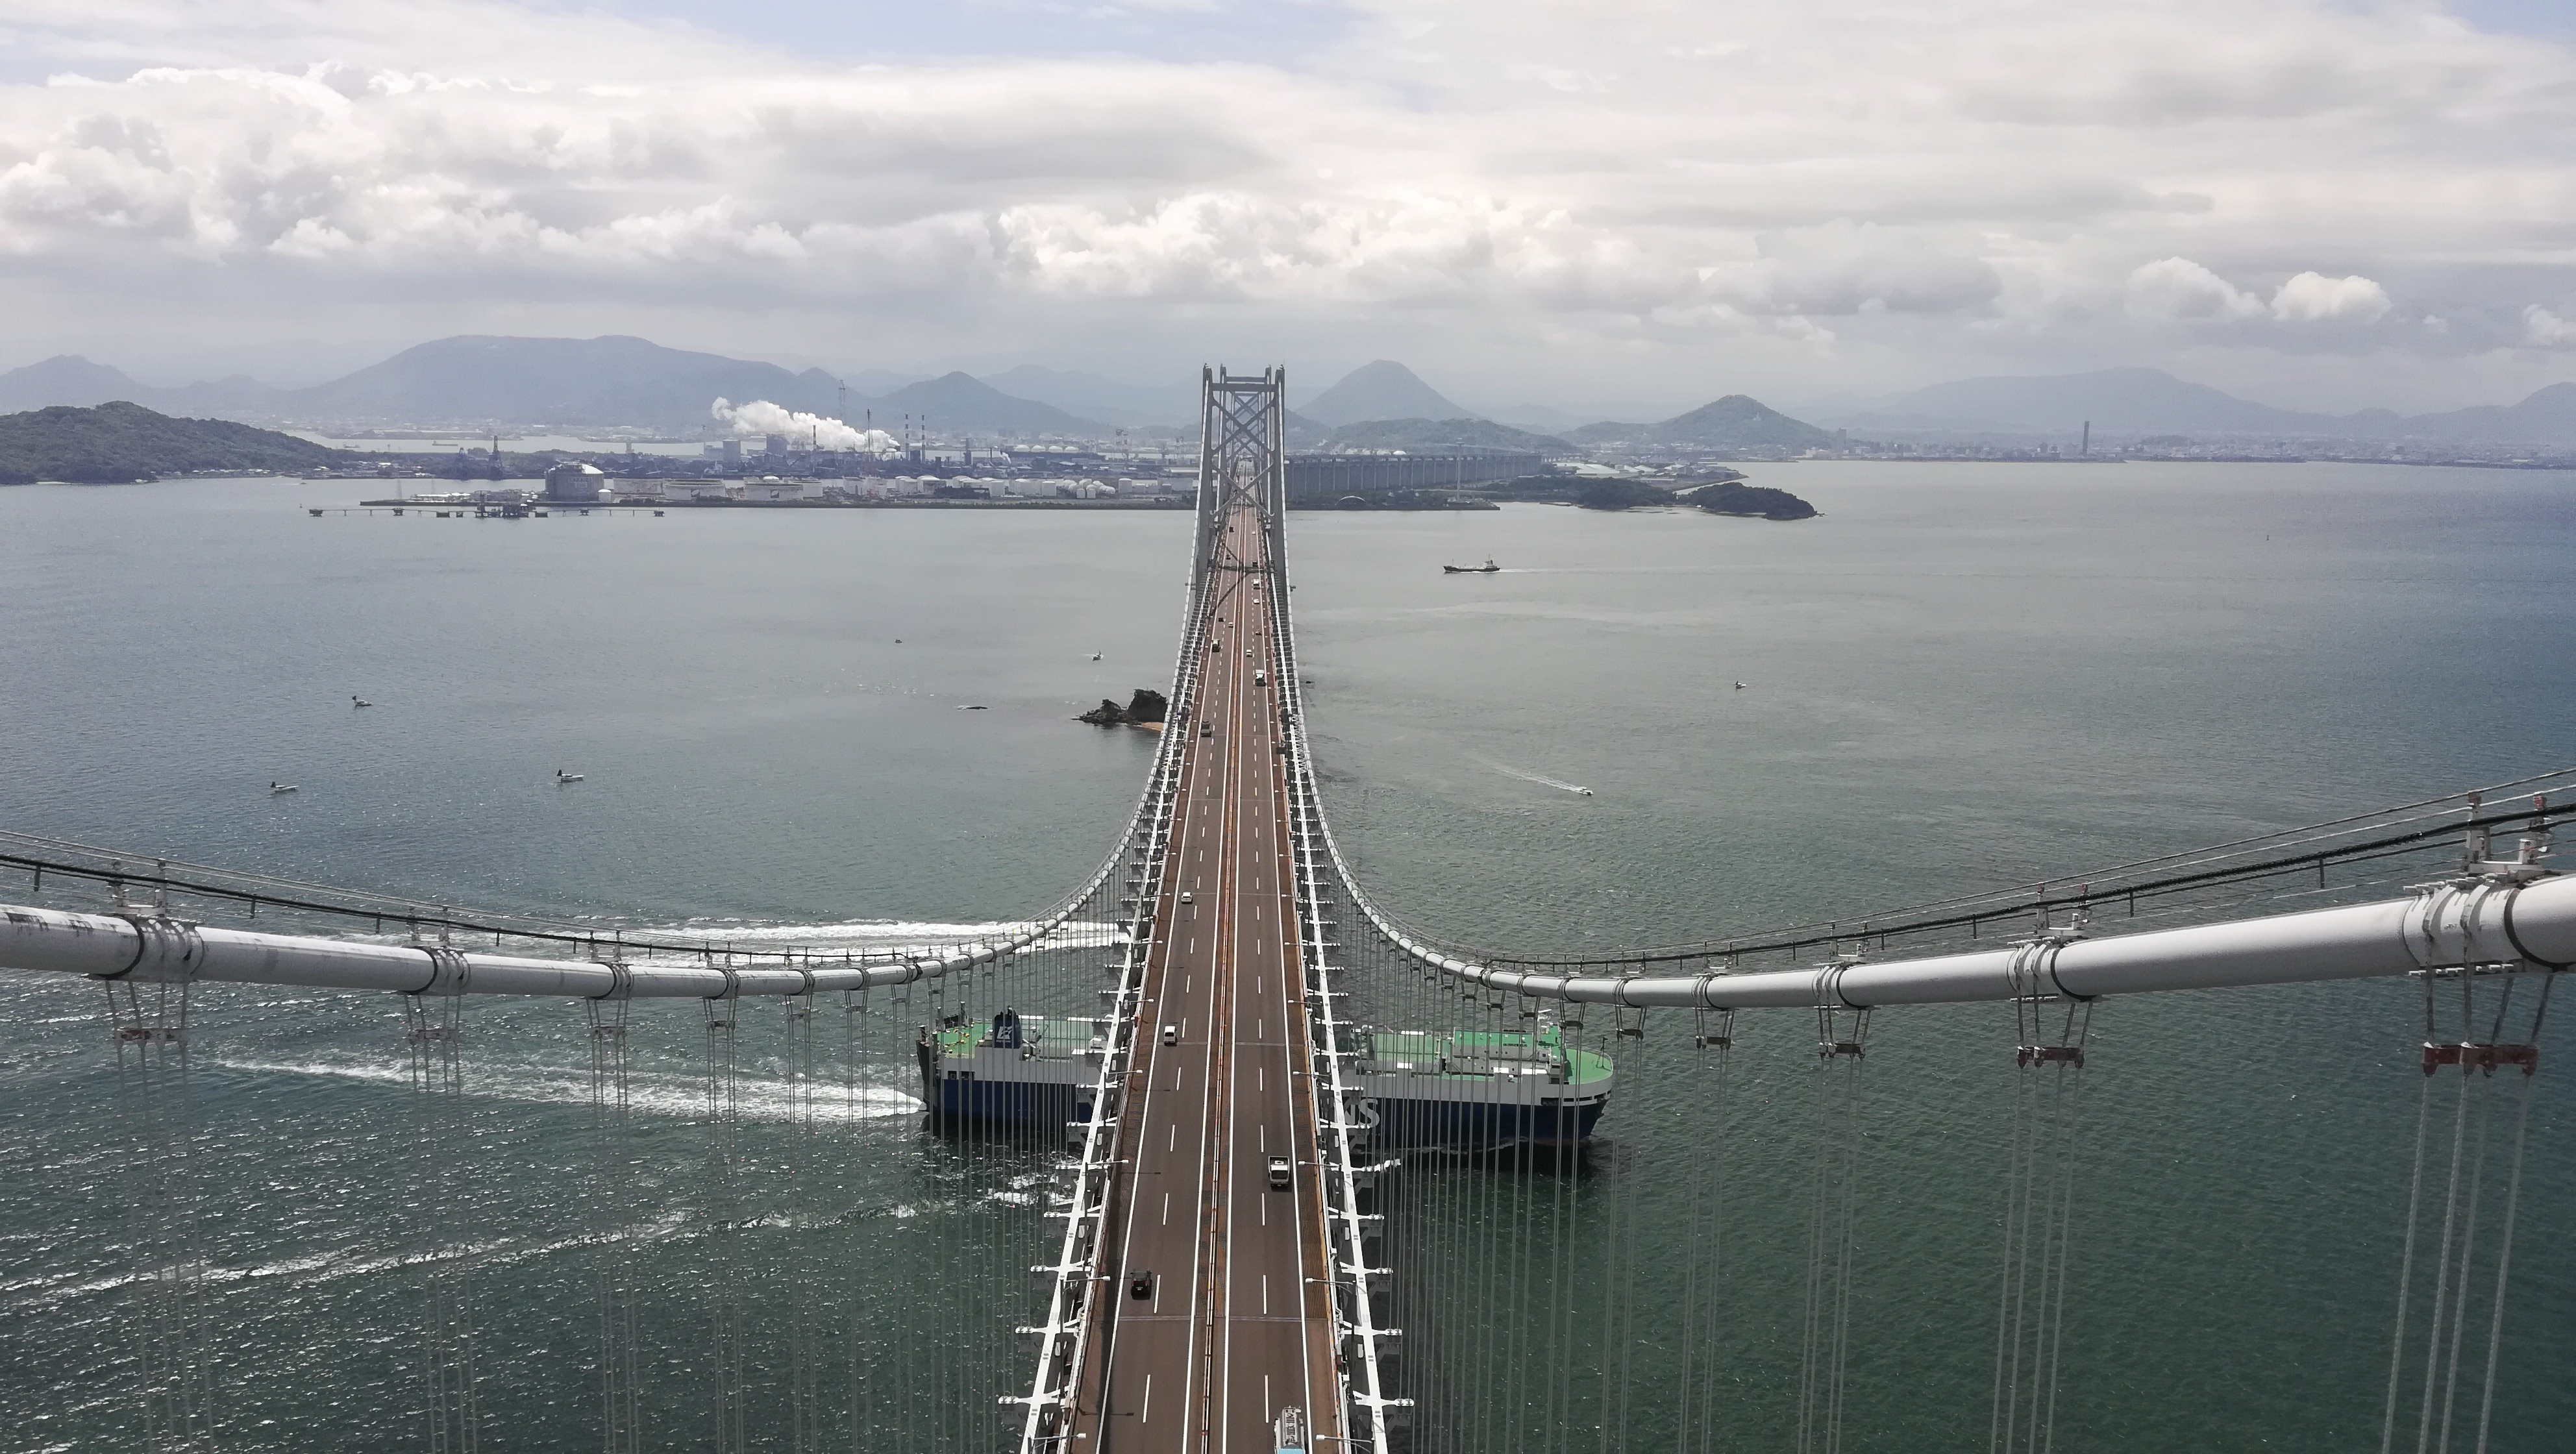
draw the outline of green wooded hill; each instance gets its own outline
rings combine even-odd
[[[196,470],[258,470],[288,473],[343,462],[350,457],[340,451],[285,434],[222,420],[175,418],[121,400],[89,408],[58,406],[0,417],[0,485],[53,481],[77,483],[123,483]]]

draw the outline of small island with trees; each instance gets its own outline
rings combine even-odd
[[[1781,521],[1811,519],[1820,513],[1812,504],[1783,489],[1747,485],[1739,473],[1729,470],[1720,479],[1666,482],[1632,477],[1598,477],[1569,482],[1555,498],[1567,499],[1580,508],[1607,511],[1684,506],[1723,516]]]
[[[1819,513],[1812,504],[1785,490],[1748,485],[1739,480],[1729,480],[1677,492],[1676,498],[1696,508],[1718,515],[1758,518],[1773,521],[1791,521],[1816,517]]]

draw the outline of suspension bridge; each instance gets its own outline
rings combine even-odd
[[[1769,1011],[1812,1023],[1812,1136],[1794,1385],[1776,1391],[1797,1454],[1845,1446],[1872,1019],[1917,1005],[1994,1004],[2016,1079],[1988,1332],[1990,1448],[2040,1452],[2056,1441],[2088,1039],[2102,1003],[2129,995],[2379,977],[2421,986],[2420,1099],[2381,1427],[2383,1449],[2487,1448],[2509,1323],[2513,1239],[2543,1022],[2555,977],[2576,960],[2576,885],[2550,870],[2552,797],[2576,785],[2572,771],[1992,894],[1762,935],[1588,956],[1517,955],[1435,941],[1402,925],[1363,890],[1322,811],[1291,621],[1283,373],[1206,372],[1190,588],[1164,732],[1141,799],[1110,856],[1046,913],[1002,929],[894,945],[620,930],[436,905],[2,834],[0,864],[25,874],[32,901],[0,916],[0,968],[96,981],[118,1078],[132,1357],[116,1371],[138,1443],[155,1451],[258,1444],[227,1424],[207,1209],[218,1195],[193,1073],[219,984],[390,997],[401,1018],[407,1249],[388,1261],[418,1286],[402,1323],[403,1421],[439,1454],[500,1442],[484,1394],[498,1367],[552,1358],[606,1454],[656,1447],[1167,1451],[1623,1449],[1643,1430],[1686,1454],[1731,1442],[1716,1226],[1641,1299],[1636,1205],[1597,1195],[1594,1135],[1649,1031],[1687,1049],[1693,1116],[1725,1103],[1744,1053],[1739,1018]],[[477,1285],[491,1254],[447,1173],[471,1152],[476,1004],[573,1004],[586,1112],[582,1253],[595,1259],[579,1348],[496,1346]],[[831,1189],[807,1184],[833,1116],[902,1086],[992,1213],[932,1315],[956,1340],[889,1381],[857,1355],[871,1313],[793,1275],[762,1302],[750,1240],[821,1220]],[[660,1318],[634,1268],[638,1221],[651,1219],[637,1086],[686,1039],[706,1171],[695,1368],[705,1395],[675,1409],[638,1333]],[[748,1150],[745,1058],[782,1066],[784,1146]],[[635,1008],[666,1000],[698,1006],[685,1036]]]

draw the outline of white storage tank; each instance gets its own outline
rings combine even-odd
[[[586,463],[565,461],[549,469],[544,476],[543,495],[548,502],[566,504],[593,504],[600,500],[607,478],[603,471]]]

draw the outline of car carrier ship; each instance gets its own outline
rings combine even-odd
[[[1396,1031],[1363,1026],[1345,1033],[1342,1051],[1349,1059],[1349,1084],[1366,1094],[1373,1142],[1379,1149],[1434,1147],[1473,1150],[1580,1142],[1590,1137],[1612,1091],[1615,1075],[1611,1057],[1570,1044],[1561,1026],[1543,1023],[1531,1031]],[[964,1022],[920,1029],[916,1042],[925,1104],[935,1116],[947,1120],[1053,1125],[1087,1120],[1110,1022],[1104,1017],[1050,1018],[1003,1009],[986,1025]]]

